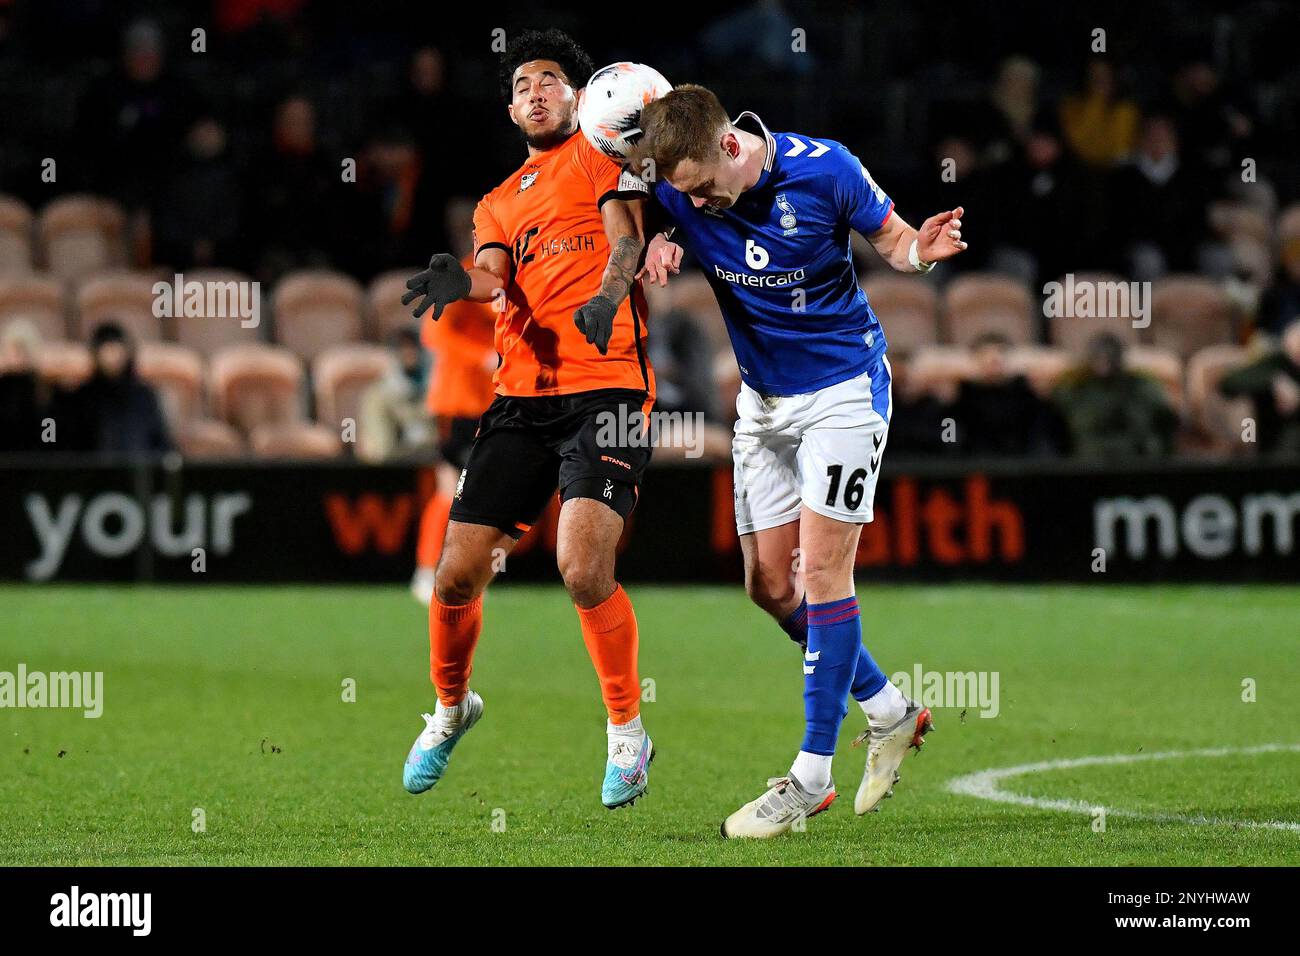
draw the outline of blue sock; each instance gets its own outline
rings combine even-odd
[[[847,711],[845,701],[853,683],[859,654],[862,650],[859,608],[856,597],[849,597],[834,602],[810,605],[807,612],[808,644],[804,662],[806,731],[801,749],[806,752],[828,756],[833,755],[840,725]]]
[[[794,611],[778,624],[791,639],[805,649],[807,645],[807,621],[808,605],[805,597]]]
[[[886,677],[870,655],[865,646],[860,646],[850,693],[854,699],[860,701],[868,699],[880,690],[886,681]],[[780,626],[790,638],[806,650],[808,643],[808,630],[807,623],[808,607],[806,596],[794,611],[780,622]]]

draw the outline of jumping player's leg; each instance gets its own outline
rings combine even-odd
[[[646,790],[649,764],[654,754],[653,743],[642,728],[639,705],[641,691],[637,665],[639,633],[632,603],[615,577],[616,548],[637,498],[637,483],[649,458],[649,448],[623,439],[611,445],[601,422],[625,420],[643,406],[645,398],[634,393],[593,399],[574,409],[574,427],[557,446],[564,458],[560,471],[562,505],[557,534],[557,564],[577,613],[585,644],[598,678],[607,715],[607,762],[601,801],[610,809],[631,804]]]

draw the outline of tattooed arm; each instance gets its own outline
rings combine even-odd
[[[611,250],[609,261],[603,275],[599,293],[574,314],[575,325],[603,355],[607,353],[608,344],[613,331],[613,322],[619,305],[629,294],[636,280],[637,271],[644,248],[643,213],[644,200],[608,199],[601,208],[602,219]]]

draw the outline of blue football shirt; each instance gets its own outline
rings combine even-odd
[[[887,342],[854,272],[849,243],[850,228],[867,236],[879,230],[892,213],[893,203],[855,156],[839,142],[795,133],[771,133],[757,116],[746,111],[734,124],[767,140],[766,164],[759,180],[728,209],[696,208],[689,197],[662,180],[655,183],[655,196],[677,228],[672,237],[698,260],[718,300],[744,382],[758,392],[771,395],[807,394],[865,373],[884,351]]]

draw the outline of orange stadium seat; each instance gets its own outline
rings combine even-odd
[[[33,215],[30,209],[21,201],[9,196],[0,195],[0,275],[26,274],[32,272],[32,233]]]
[[[65,297],[62,284],[50,276],[34,275],[0,277],[0,327],[17,318],[24,318],[32,322],[44,340],[63,340],[69,335],[65,318]]]
[[[1178,275],[1156,281],[1152,288],[1150,341],[1155,345],[1170,349],[1185,359],[1197,350],[1213,345],[1234,343],[1231,305],[1224,292],[1212,280],[1190,275]]]
[[[665,304],[666,308],[682,310],[691,314],[699,325],[709,336],[714,345],[720,347],[730,347],[722,315],[712,288],[702,274],[692,270],[676,276],[670,276]]]
[[[319,353],[313,361],[311,368],[317,421],[336,431],[345,417],[359,422],[360,398],[365,388],[385,375],[395,365],[392,355],[383,346],[364,344],[333,346]]]
[[[316,423],[300,422],[275,424],[268,423],[255,427],[250,436],[250,442],[254,455],[260,458],[308,459],[327,459],[342,455],[342,442],[338,431]]]
[[[1132,371],[1143,373],[1157,380],[1163,388],[1174,410],[1181,415],[1184,409],[1184,364],[1179,354],[1168,348],[1139,346],[1128,349],[1125,353],[1125,367]]]
[[[184,423],[174,431],[173,437],[182,455],[187,458],[220,459],[243,457],[247,450],[239,432],[228,424],[211,419],[196,419]]]
[[[1278,241],[1283,242],[1293,239],[1300,239],[1300,202],[1283,209],[1279,215],[1276,232]]]
[[[366,295],[366,314],[371,339],[385,343],[391,334],[402,329],[419,329],[419,323],[412,315],[410,305],[403,305],[400,300],[407,290],[405,284],[407,279],[421,271],[420,267],[392,270],[379,275],[371,282]]]
[[[168,422],[173,431],[202,415],[204,384],[202,360],[198,353],[183,346],[168,343],[146,342],[139,346],[136,358],[136,366],[139,376],[157,390]]]
[[[246,432],[260,424],[299,421],[302,417],[303,398],[302,394],[303,372],[300,360],[291,352],[281,347],[258,344],[228,346],[211,357],[209,365],[209,390],[214,416]]]
[[[228,345],[256,343],[261,340],[260,326],[269,323],[271,302],[260,284],[258,325],[246,325],[236,313],[240,303],[251,302],[251,276],[233,270],[211,269],[183,273],[183,282],[212,283],[218,284],[220,288],[213,287],[220,295],[221,301],[226,302],[225,315],[177,316],[171,320],[177,342],[208,356]],[[244,291],[230,283],[243,285]]]
[[[1075,273],[1073,281],[1076,302],[1070,303],[1069,314],[1049,316],[1050,344],[1073,353],[1081,352],[1090,340],[1101,334],[1112,334],[1128,345],[1138,345],[1142,340],[1142,331],[1132,324],[1139,310],[1131,295],[1111,296],[1110,291],[1117,289],[1116,283],[1129,288],[1128,280],[1117,274],[1107,273]],[[1082,289],[1091,287],[1094,297],[1092,305],[1095,314],[1091,316],[1080,315]],[[1057,280],[1065,291],[1068,287],[1064,276]],[[1095,313],[1104,310],[1108,314],[1099,318]]]
[[[886,338],[891,348],[907,352],[938,343],[938,295],[933,285],[917,278],[888,273],[875,272],[863,276],[862,283],[873,310],[884,327]]]
[[[919,349],[909,359],[909,378],[916,393],[928,393],[946,401],[954,399],[961,380],[975,375],[976,366],[972,355],[964,349],[948,346],[931,346]]]
[[[43,260],[48,270],[60,279],[73,279],[91,272],[124,267],[126,261],[125,244],[125,215],[116,203],[95,196],[78,195],[52,200],[40,213],[37,228]]]
[[[1014,344],[1031,344],[1036,340],[1032,298],[1028,290],[1019,280],[996,274],[961,275],[949,284],[944,295],[943,341],[951,345],[967,346],[982,334],[994,332],[1004,335]]]
[[[37,359],[37,366],[42,377],[60,388],[72,388],[87,380],[90,376],[93,364],[89,347],[81,343],[58,340],[43,342]]]
[[[274,292],[275,340],[308,362],[327,346],[361,340],[363,330],[362,313],[363,295],[360,285],[350,277],[338,273],[314,270],[291,273],[279,282]]]
[[[1075,364],[1072,354],[1064,349],[1040,346],[1019,346],[1011,349],[1007,357],[1008,367],[1015,373],[1024,375],[1036,392],[1043,396],[1049,395],[1060,380]]]
[[[1242,441],[1242,420],[1253,414],[1252,402],[1247,398],[1229,399],[1218,392],[1218,384],[1227,373],[1245,364],[1253,357],[1246,349],[1235,345],[1214,345],[1201,350],[1193,355],[1187,365],[1187,401],[1190,419],[1197,436],[1211,452],[1243,455],[1253,450],[1253,446]]]
[[[107,321],[114,321],[123,327],[129,338],[138,343],[162,340],[164,333],[164,321],[154,314],[154,285],[159,280],[155,274],[135,272],[107,272],[88,277],[79,283],[75,294],[74,331],[77,338],[88,338],[96,326]]]

